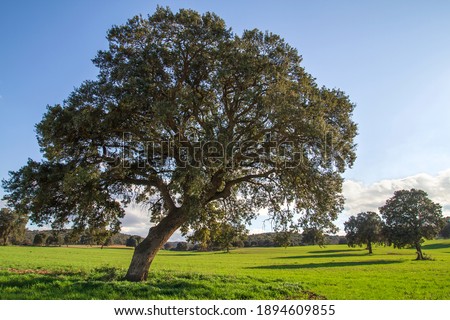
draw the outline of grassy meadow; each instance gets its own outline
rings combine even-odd
[[[422,249],[432,260],[415,261],[415,250],[376,246],[372,255],[359,248],[350,248],[345,245],[330,245],[323,248],[312,246],[281,248],[244,248],[234,250],[230,253],[214,252],[187,252],[161,251],[153,263],[148,281],[144,283],[130,283],[122,280],[133,251],[129,248],[53,247],[0,247],[0,299],[450,299],[450,240],[425,241]]]

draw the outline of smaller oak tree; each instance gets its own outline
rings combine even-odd
[[[400,190],[395,192],[393,197],[387,200],[385,205],[379,208],[381,214],[385,221],[386,227],[386,233],[388,244],[393,244],[394,247],[401,248],[410,245],[415,247],[417,251],[417,260],[423,260],[424,258],[421,247],[422,239],[433,239],[443,227],[443,218],[441,205],[435,203],[429,199],[427,193],[421,190],[412,189],[410,190]]]
[[[344,223],[345,230],[346,234],[347,243],[350,247],[367,245],[367,247],[369,254],[373,254],[372,247],[372,243],[382,242],[383,236],[383,224],[380,217],[374,212],[362,212],[357,214],[357,216],[351,216],[348,221]]]
[[[445,217],[443,220],[444,226],[440,232],[439,235],[440,236],[443,238],[447,239],[450,238],[450,217]]]

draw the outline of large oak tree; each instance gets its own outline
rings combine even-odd
[[[341,173],[354,162],[356,126],[351,117],[354,106],[342,91],[318,86],[301,65],[301,56],[278,35],[250,29],[239,35],[232,32],[219,17],[211,13],[201,15],[191,9],[173,13],[170,9],[158,7],[154,14],[146,18],[137,15],[124,25],[112,27],[108,33],[109,49],[99,52],[93,62],[100,69],[96,81],[86,81],[70,95],[63,104],[51,106],[37,127],[38,140],[44,156],[41,162],[30,161],[3,183],[8,204],[30,214],[30,219],[37,223],[52,223],[54,227],[70,224],[79,229],[107,223],[112,230],[119,229],[125,206],[132,201],[147,204],[152,216],[152,225],[146,238],[136,247],[126,278],[132,281],[145,280],[152,262],[158,251],[178,228],[195,228],[213,206],[221,209],[231,206],[238,208],[243,219],[265,208],[277,224],[300,217],[300,222],[329,227],[343,206]]]

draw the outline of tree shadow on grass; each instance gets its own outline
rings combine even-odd
[[[30,288],[36,285],[51,285],[58,281],[58,276],[52,275],[33,275],[32,277],[23,275],[16,275],[9,279],[0,282],[0,287],[11,287],[26,288]]]
[[[349,252],[355,252],[364,251],[367,249],[341,249],[339,250],[324,250],[308,251],[308,253],[317,254],[328,253],[332,253]]]
[[[250,269],[271,269],[275,270],[286,269],[286,270],[291,269],[307,269],[318,268],[341,267],[361,266],[376,265],[387,265],[391,264],[402,263],[402,260],[372,260],[370,261],[359,261],[337,262],[318,263],[302,264],[295,264],[273,265],[260,266],[252,267],[247,268]]]
[[[293,259],[316,258],[331,258],[350,257],[360,257],[365,256],[370,254],[366,253],[362,253],[364,254],[356,253],[358,254],[342,253],[338,253],[334,254],[330,254],[312,255],[290,256],[284,256],[286,257],[281,256],[272,258],[273,259]]]
[[[120,280],[108,281],[104,281],[91,279],[81,276],[70,276],[62,277],[58,275],[19,274],[11,274],[11,278],[2,278],[0,281],[0,298],[5,300],[28,299],[40,300],[55,299],[156,299],[161,298],[180,299],[194,291],[200,297],[207,298],[209,290],[209,282],[197,283],[185,278],[171,279],[159,278],[140,283],[132,283]]]
[[[445,249],[450,248],[450,244],[444,243],[434,243],[436,244],[432,244],[422,245],[422,249],[424,250],[437,249]]]

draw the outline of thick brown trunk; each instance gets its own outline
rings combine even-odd
[[[173,234],[185,221],[186,217],[182,210],[177,208],[170,212],[165,218],[163,218],[159,224],[151,228],[147,237],[136,247],[127,273],[125,277],[126,280],[135,282],[144,281],[147,279],[150,266],[157,253]]]
[[[372,250],[372,245],[370,241],[369,240],[367,247],[370,255],[371,254],[373,253]]]
[[[417,257],[416,260],[423,260],[423,254],[422,252],[420,243],[416,243],[415,247],[416,247],[417,252],[415,253],[417,253]]]

